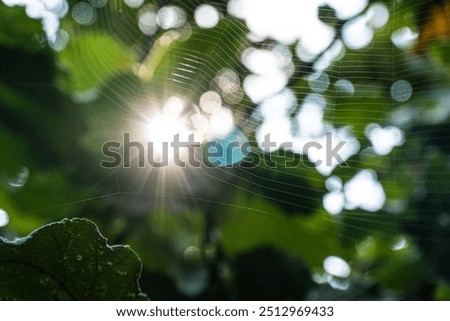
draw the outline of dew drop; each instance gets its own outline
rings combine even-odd
[[[91,0],[89,1],[91,5],[91,6],[95,8],[99,8],[103,7],[107,4],[108,0]]]
[[[195,20],[198,26],[202,28],[211,28],[215,27],[218,23],[220,19],[220,15],[217,9],[214,7],[208,4],[203,4],[196,8],[194,15]]]
[[[350,267],[347,262],[342,259],[342,258],[334,256],[330,256],[325,259],[323,263],[324,269],[329,274],[339,278],[346,278],[350,275],[351,271]]]
[[[0,209],[0,227],[2,227],[6,226],[9,222],[9,217],[6,211],[2,209]]]
[[[327,281],[332,288],[343,291],[348,290],[350,283],[348,279],[344,279],[330,275]]]
[[[411,83],[405,80],[397,80],[391,87],[391,95],[394,100],[398,102],[404,102],[408,101],[411,97],[413,93],[413,89]]]
[[[76,22],[82,25],[90,25],[95,22],[96,18],[96,12],[94,8],[89,4],[85,2],[79,2],[73,7],[72,12],[72,16]]]
[[[30,172],[28,168],[24,166],[20,169],[20,170],[15,177],[10,180],[9,180],[8,184],[10,189],[16,190],[21,188],[27,183],[29,176]]]

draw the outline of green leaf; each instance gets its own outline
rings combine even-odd
[[[294,218],[288,217],[277,206],[263,198],[255,196],[249,197],[242,193],[238,193],[232,203],[236,207],[231,211],[227,212],[225,218],[220,224],[220,230],[223,236],[223,242],[224,250],[231,256],[238,255],[260,246],[270,245],[304,260],[310,268],[321,267],[324,259],[331,254],[346,258],[350,257],[349,249],[342,246],[337,225],[328,214],[323,211],[318,211],[308,217],[298,217]]]
[[[442,42],[438,42],[432,46],[431,47],[429,51],[430,54],[433,59],[440,64],[449,71],[450,71],[450,59],[449,55],[450,51],[450,44],[446,41],[440,41]]]
[[[0,44],[7,47],[18,47],[27,51],[32,52],[36,51],[42,47],[42,44],[39,39],[44,39],[44,33],[42,29],[42,25],[39,20],[31,19],[26,15],[24,7],[20,6],[9,7],[1,3],[0,6]]]
[[[133,52],[127,50],[121,43],[111,36],[103,32],[93,32],[91,33],[82,34],[70,40],[68,47],[59,54],[59,65],[61,70],[67,74],[60,74],[60,86],[66,91],[73,94],[79,94],[97,89],[119,71],[125,70],[131,68],[134,58]]]
[[[5,300],[132,300],[143,299],[147,298],[140,290],[138,282],[141,271],[141,263],[135,252],[125,246],[108,246],[106,240],[100,233],[96,225],[90,221],[83,219],[66,219],[60,222],[47,225],[31,233],[28,237],[12,241],[0,238],[0,299]]]

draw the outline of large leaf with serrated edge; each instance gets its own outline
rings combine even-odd
[[[141,263],[137,255],[130,248],[121,245],[109,246],[95,224],[85,219],[66,219],[60,222],[47,225],[35,231],[26,237],[12,241],[0,238],[0,299],[5,300],[133,300],[146,299],[145,295],[141,293],[138,282],[141,271]]]

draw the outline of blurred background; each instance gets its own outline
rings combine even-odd
[[[364,0],[219,0],[213,1],[191,0],[2,0],[0,4],[0,235],[9,239],[24,236],[42,225],[65,218],[82,217],[94,221],[111,244],[129,244],[143,262],[141,288],[153,300],[450,300],[450,143],[450,2],[415,0],[374,1]],[[152,168],[148,166],[113,169],[101,168],[103,143],[122,140],[125,132],[135,141],[162,143],[178,133],[183,137],[192,134],[205,145],[212,141],[249,143],[251,154],[238,153],[216,166]],[[331,134],[333,147],[346,143],[339,153],[345,163],[334,162],[315,166],[317,160],[326,160],[325,150],[303,149],[309,141],[326,145],[326,132]],[[260,148],[266,134],[279,144],[268,151]],[[300,160],[297,166],[284,167],[287,160]],[[280,149],[281,142],[292,142],[292,146]]]

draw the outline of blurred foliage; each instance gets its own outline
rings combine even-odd
[[[82,35],[70,41],[68,47],[60,53],[58,64],[60,68],[66,72],[62,77],[59,85],[69,93],[74,93],[97,89],[106,80],[119,71],[125,69],[129,69],[134,60],[130,53],[113,38],[106,33],[89,33],[91,34]],[[91,64],[92,60],[98,62],[94,69]],[[79,56],[80,51],[84,54]]]
[[[78,25],[69,12],[61,21],[61,27],[71,36],[64,50],[50,49],[40,21],[27,17],[23,7],[0,4],[0,207],[8,214],[9,224],[0,228],[0,299],[143,299],[136,281],[139,274],[139,260],[129,248],[108,246],[93,223],[78,219],[45,225],[66,218],[83,217],[94,222],[112,244],[129,244],[142,260],[141,289],[153,300],[199,299],[204,300],[303,300],[450,300],[450,215],[449,211],[450,71],[448,29],[429,30],[443,16],[436,14],[436,6],[449,6],[442,1],[408,0],[393,8],[392,1],[385,1],[390,13],[389,23],[376,31],[370,46],[360,50],[347,49],[326,68],[331,84],[322,95],[328,98],[324,119],[337,128],[348,127],[361,144],[361,150],[347,161],[349,167],[337,167],[332,173],[347,182],[363,169],[375,170],[387,196],[386,206],[374,213],[358,209],[346,209],[336,217],[328,214],[322,206],[326,178],[313,169],[309,163],[286,169],[267,166],[204,169],[173,180],[185,183],[179,190],[161,182],[159,177],[137,174],[132,171],[112,172],[99,167],[102,142],[120,138],[121,132],[137,130],[134,116],[142,114],[148,101],[160,103],[170,96],[179,95],[196,105],[204,91],[215,89],[215,75],[224,68],[233,69],[241,81],[249,74],[240,57],[247,46],[271,48],[278,43],[270,39],[252,44],[245,22],[227,14],[225,1],[213,2],[223,17],[214,29],[201,29],[194,24],[193,11],[202,1],[144,1],[152,9],[175,3],[185,10],[189,25],[171,30],[158,29],[152,37],[141,34],[136,21],[140,9],[127,7],[121,0],[110,0],[107,6],[96,9],[97,21],[89,26]],[[382,126],[398,126],[405,134],[406,142],[385,157],[375,154],[366,135],[367,125],[376,122]],[[246,96],[241,100],[230,104],[237,124],[248,136],[254,147],[258,119],[250,115],[258,106]],[[300,103],[311,91],[306,78],[313,73],[312,64],[296,58],[289,86]],[[392,32],[404,27],[420,32],[417,48],[398,48],[391,40]],[[348,262],[352,274],[344,278],[329,275],[322,264],[328,256],[337,256]],[[392,82],[403,78],[412,84],[415,93],[407,103],[393,101],[390,91]],[[343,25],[329,7],[322,7],[319,12],[322,21],[337,28]],[[353,96],[339,90],[335,84],[338,79],[349,79],[355,88]],[[10,241],[24,236],[45,224],[28,238]],[[94,264],[101,250],[105,257]],[[46,282],[43,272],[55,277]],[[294,54],[295,46],[285,46]],[[64,262],[65,252],[72,259]],[[69,1],[71,9],[78,1]]]

